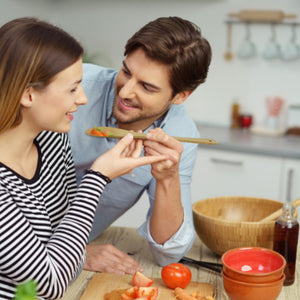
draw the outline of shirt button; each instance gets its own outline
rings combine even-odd
[[[131,173],[131,177],[134,178],[135,176],[135,174],[133,173]]]

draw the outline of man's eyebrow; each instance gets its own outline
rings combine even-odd
[[[129,71],[129,69],[125,61],[123,59],[123,65],[126,70]]]
[[[142,84],[146,85],[156,91],[160,91],[161,89],[161,88],[151,83],[145,81],[141,81]],[[127,65],[125,61],[123,61],[123,65],[126,70],[130,73],[131,73],[130,70]]]

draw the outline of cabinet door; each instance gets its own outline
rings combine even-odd
[[[246,196],[266,198],[279,200],[281,182],[281,175],[282,159],[258,155],[243,154],[238,152],[205,149],[199,147],[197,159],[193,177],[191,194],[193,202],[206,198],[220,196]]]

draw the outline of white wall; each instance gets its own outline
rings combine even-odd
[[[187,107],[192,117],[199,121],[218,124],[224,126],[229,124],[230,107],[234,98],[238,98],[241,103],[242,109],[253,114],[257,123],[262,123],[265,113],[265,97],[269,95],[278,95],[286,99],[290,103],[300,103],[300,89],[299,78],[300,60],[292,62],[272,61],[265,61],[260,56],[247,60],[241,60],[236,58],[231,62],[225,61],[223,57],[226,46],[226,27],[224,22],[229,12],[237,12],[242,9],[280,9],[287,13],[300,13],[300,0],[184,0],[180,1],[176,0],[112,0],[108,1],[100,0],[0,0],[0,25],[14,18],[24,16],[35,16],[59,25],[78,38],[91,55],[98,53],[97,63],[119,68],[123,57],[123,48],[126,41],[134,32],[147,22],[161,16],[178,16],[189,19],[199,25],[203,34],[210,42],[213,49],[213,59],[207,81],[195,91],[187,102]],[[268,25],[254,25],[251,29],[251,35],[260,53],[265,43],[270,38],[270,30]],[[241,24],[233,27],[233,47],[235,51],[244,37],[244,28]],[[289,26],[283,26],[277,29],[278,41],[283,45],[289,40],[291,32]],[[300,25],[296,32],[300,44]]]

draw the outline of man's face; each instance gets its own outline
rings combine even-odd
[[[115,84],[115,92],[116,96],[113,109],[113,114],[117,121],[120,128],[135,130],[144,130],[165,113],[174,101],[172,98],[172,89],[169,80],[169,74],[167,66],[159,63],[148,58],[142,49],[139,48],[127,56],[123,62],[123,66],[118,73]]]

